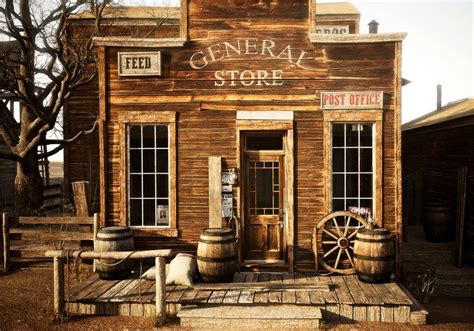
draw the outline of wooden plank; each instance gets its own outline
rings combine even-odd
[[[136,279],[132,279],[123,286],[120,289],[120,290],[115,293],[113,297],[108,300],[108,301],[113,302],[128,302],[129,298],[128,294],[137,286],[140,280],[138,278]]]
[[[30,216],[26,217],[22,216],[18,218],[19,224],[35,224],[33,225],[42,224],[52,224],[50,225],[56,224],[60,225],[63,224],[65,225],[70,224],[89,225],[93,225],[94,220],[93,217],[85,217],[81,216],[81,217],[75,216],[77,217],[65,216],[44,217]]]
[[[261,303],[265,304],[268,303],[269,297],[269,291],[267,290],[258,290],[254,292],[255,294],[254,299],[254,303]]]
[[[83,216],[88,217],[90,213],[90,208],[89,185],[89,181],[78,181],[72,183],[73,196],[75,209],[76,209],[76,216]]]
[[[10,244],[9,231],[9,227],[8,214],[6,213],[2,213],[2,235],[3,265],[3,270],[5,273],[9,271],[10,257]]]
[[[224,291],[213,291],[208,301],[208,303],[216,304],[220,304],[223,302],[225,295],[227,291],[223,290]]]
[[[268,301],[271,303],[281,303],[282,301],[282,291],[270,290],[268,296]],[[282,283],[283,279],[283,278],[282,274],[273,273],[271,274],[270,275],[270,282],[274,284],[278,284]]]
[[[465,166],[458,169],[457,188],[457,202],[456,225],[456,266],[459,268],[464,265],[464,256],[463,252],[464,242],[465,217],[466,211],[466,199],[467,181],[468,167]]]
[[[149,301],[144,300],[145,296],[150,295],[148,296],[154,297],[155,293],[155,287],[154,289],[155,281],[143,279],[140,279],[140,280],[133,290],[129,292],[129,301],[131,302],[151,302],[150,298]]]
[[[387,288],[393,295],[399,304],[404,305],[411,305],[414,303],[413,302],[409,296],[403,291],[397,283],[392,282],[390,283],[386,283],[385,285]]]
[[[341,274],[341,276],[330,276],[330,277],[332,281],[335,286],[335,291],[338,298],[339,303],[344,304],[348,304],[350,305],[355,303],[353,299],[345,282]]]
[[[392,305],[396,305],[400,303],[398,301],[397,299],[392,293],[385,285],[386,284],[372,284],[372,285],[382,299],[384,304]]]
[[[207,302],[210,297],[212,293],[212,291],[210,290],[206,290],[202,291],[198,291],[198,292],[194,298],[193,301],[193,303],[207,303]]]
[[[222,189],[221,175],[222,171],[222,158],[218,157],[211,156],[209,159],[209,228],[222,228],[222,213],[221,209]]]
[[[226,292],[223,302],[225,304],[237,304],[239,299],[240,293],[242,291],[236,290],[231,290]]]
[[[381,312],[380,321],[383,322],[392,323],[395,321],[394,318],[394,311],[396,308],[396,306],[392,305],[384,305],[380,307]]]
[[[188,288],[180,299],[180,303],[192,303],[198,292],[199,291],[195,290]]]
[[[338,303],[338,299],[335,290],[335,286],[332,282],[331,278],[328,276],[325,277],[321,276],[315,276],[316,280],[320,282],[325,281],[323,282],[328,282],[330,285],[334,287],[328,292],[323,292],[323,298],[327,307],[328,304],[336,304]]]
[[[293,291],[283,291],[282,294],[282,303],[288,304],[292,304],[296,303],[296,293]],[[295,275],[290,273],[287,273],[283,274],[283,282],[285,285],[288,284],[294,285],[295,280],[294,276]]]
[[[170,295],[166,298],[166,302],[169,303],[179,303],[181,298],[184,294],[186,290],[188,287],[186,286],[178,285]]]
[[[398,306],[395,306],[393,310],[394,311],[394,315],[393,318],[395,323],[409,323],[410,321],[410,306],[402,305]]]
[[[115,296],[124,288],[130,284],[133,280],[134,279],[124,279],[126,280],[122,280],[114,286],[97,298],[96,301],[103,302],[112,302]]]
[[[84,289],[89,287],[92,283],[96,282],[99,278],[98,274],[93,274],[93,275],[85,280],[85,281],[75,284],[69,288],[69,293],[66,295],[70,298],[76,294]],[[67,300],[70,301],[72,300]]]
[[[98,281],[94,283],[93,290],[88,292],[86,295],[84,295],[77,300],[79,302],[93,302],[99,297],[120,282],[117,280],[105,280],[99,279]]]
[[[369,302],[366,296],[360,286],[356,276],[354,275],[344,275],[343,278],[351,295],[354,300],[355,305],[356,304],[369,304]]]
[[[47,229],[42,229],[20,228],[13,228],[10,230],[10,234],[20,235],[20,238],[15,240],[36,240],[47,241],[51,240],[66,241],[91,240],[93,240],[93,233],[69,232],[52,232]]]
[[[193,289],[202,291],[203,290],[254,290],[252,291],[268,289],[269,290],[287,290],[302,291],[311,289],[315,290],[324,291],[329,291],[329,286],[324,284],[293,283],[282,283],[262,282],[257,283],[224,283],[204,284],[206,283],[198,284],[194,284],[192,287]]]
[[[370,304],[375,305],[380,305],[384,304],[384,302],[380,295],[378,293],[371,284],[362,282],[357,279],[359,285]]]
[[[253,303],[254,297],[255,295],[255,291],[251,290],[245,290],[241,291],[238,302],[244,304],[248,304]]]
[[[314,290],[310,290],[308,291],[309,295],[311,304],[316,305],[324,305],[325,301],[324,300],[323,292],[322,291]],[[307,275],[307,280],[308,284],[316,283],[320,281],[319,278],[316,274],[311,274]]]

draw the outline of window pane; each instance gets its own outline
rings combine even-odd
[[[148,126],[143,126],[143,147],[148,148],[150,148],[154,147],[154,133],[155,127],[153,126]]]
[[[153,173],[155,172],[154,155],[154,150],[152,149],[144,149],[143,152],[143,172],[146,173]]]
[[[281,134],[273,134],[275,135],[262,136],[264,135],[250,136],[246,136],[246,146],[247,150],[283,150],[283,139]]]
[[[333,134],[332,145],[335,147],[340,147],[344,146],[344,124],[333,124],[332,129],[332,136]]]
[[[155,224],[155,200],[153,199],[145,199],[144,202],[144,225],[147,226],[154,226]]]
[[[156,171],[159,172],[164,173],[168,173],[168,150],[156,150]]]
[[[130,147],[133,148],[137,148],[141,147],[141,126],[130,126]]]
[[[257,206],[261,208],[272,208],[272,170],[270,169],[258,169],[257,172],[256,184],[257,194]]]
[[[372,197],[373,186],[372,175],[370,174],[364,174],[360,175],[360,196],[363,197],[367,198],[368,197]]]
[[[141,197],[141,175],[131,175],[130,178],[130,197]]]
[[[363,172],[372,172],[372,149],[370,148],[361,148],[360,151],[361,155],[360,156],[360,167],[361,167],[360,171]]]
[[[156,126],[156,147],[159,148],[167,148],[168,146],[168,127],[166,126]]]
[[[141,226],[142,224],[142,207],[141,205],[142,201],[138,199],[131,199],[130,202],[130,224],[133,226]]]
[[[344,175],[333,175],[333,197],[344,197]]]
[[[338,211],[345,210],[344,201],[343,199],[333,199],[333,202],[332,211]]]
[[[344,149],[340,148],[336,148],[338,149],[333,149],[333,172],[344,172]]]
[[[346,172],[358,172],[358,149],[354,148],[350,148],[346,149]]]
[[[346,205],[344,210],[349,210],[351,206],[352,207],[359,207],[358,202],[358,200],[356,199],[349,199],[347,200],[346,201]]]
[[[164,198],[168,198],[168,175],[157,175],[156,177],[157,189],[156,187],[157,197]]]
[[[349,197],[358,197],[358,175],[347,175],[346,178],[346,196]]]
[[[373,210],[373,205],[372,201],[374,200],[371,199],[360,199],[360,207],[371,208],[369,209]]]
[[[355,123],[349,123],[351,124],[346,124],[346,146],[358,146],[358,129],[359,125]]]
[[[143,196],[146,197],[155,197],[155,176],[153,175],[144,175],[143,178]]]
[[[141,150],[130,150],[130,172],[133,173],[141,173]]]
[[[372,144],[372,124],[366,124],[362,125],[362,130],[360,133],[360,145],[363,146],[372,146],[373,142]]]

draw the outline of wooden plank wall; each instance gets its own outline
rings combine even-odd
[[[5,208],[9,206],[13,205],[14,189],[14,181],[16,173],[16,163],[10,160],[0,159],[0,208]],[[7,148],[0,137],[0,151],[4,152],[8,152]]]
[[[423,128],[415,129],[403,132],[403,164],[406,195],[419,193],[423,196],[405,212],[409,224],[420,224],[422,212],[423,201],[442,199],[447,201],[456,209],[456,198],[458,167],[468,166],[467,194],[466,198],[467,218],[474,213],[474,140],[471,135],[474,130],[474,116],[461,118]],[[412,194],[410,190],[417,190]]]
[[[326,90],[383,90],[385,94],[384,103],[384,181],[384,226],[395,232],[400,231],[396,226],[396,177],[395,124],[399,115],[395,116],[396,75],[395,70],[396,44],[392,42],[372,44],[309,44],[307,32],[307,5],[296,1],[280,2],[268,12],[270,4],[266,2],[260,7],[255,2],[252,11],[236,2],[193,1],[190,5],[190,42],[182,49],[156,49],[162,51],[163,73],[160,78],[122,78],[117,75],[117,48],[108,48],[106,52],[107,106],[107,147],[107,217],[110,225],[119,224],[120,198],[119,186],[121,165],[120,160],[117,114],[122,111],[145,110],[177,111],[178,216],[179,238],[152,243],[152,238],[147,238],[147,245],[193,247],[198,240],[200,232],[208,225],[208,156],[222,156],[225,163],[224,168],[236,166],[237,142],[235,125],[236,109],[271,109],[295,111],[295,126],[296,260],[299,267],[311,267],[313,260],[311,249],[311,230],[325,213],[323,190],[323,127],[319,96],[315,91]],[[201,70],[193,70],[187,62],[193,53],[223,41],[246,38],[273,39],[280,50],[290,43],[297,54],[303,49],[311,59],[302,62],[303,69],[282,60],[265,60],[260,57],[238,56],[214,63]],[[282,69],[285,82],[283,86],[223,87],[214,87],[214,71],[219,70],[245,70]],[[130,51],[138,49],[121,48],[120,51]]]

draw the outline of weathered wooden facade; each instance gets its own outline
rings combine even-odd
[[[262,266],[277,266],[292,270],[314,269],[311,239],[314,226],[329,212],[354,207],[371,208],[377,224],[391,230],[399,242],[402,230],[401,205],[401,142],[400,138],[401,44],[405,33],[359,35],[359,13],[349,4],[315,5],[315,1],[224,1],[193,0],[181,2],[180,27],[165,35],[157,33],[152,38],[102,37],[95,40],[99,56],[99,88],[73,97],[68,108],[68,125],[74,125],[90,110],[98,106],[100,117],[97,155],[92,145],[93,164],[99,160],[100,213],[105,225],[130,225],[140,246],[172,247],[178,250],[195,250],[201,231],[209,226],[210,207],[210,157],[221,157],[218,167],[225,172],[235,168],[239,180],[226,197],[231,198],[233,210],[240,222],[240,245],[242,260]],[[87,145],[84,140],[82,145],[69,148],[65,158],[65,171],[70,180],[76,180],[84,164],[77,153]],[[157,53],[161,60],[154,64],[150,62]],[[160,73],[149,74],[152,69],[160,69]]]
[[[438,293],[457,296],[474,296],[474,269],[468,265],[461,268],[465,262],[474,264],[474,230],[474,100],[472,97],[449,103],[443,107],[403,125],[402,129],[403,147],[404,219],[409,240],[404,245],[404,263],[409,270],[412,264],[424,264],[426,270],[432,268],[435,272],[435,286]],[[440,243],[428,243],[421,234],[420,228],[425,219],[424,208],[434,201],[451,211],[449,215],[450,228],[453,232],[450,242]]]

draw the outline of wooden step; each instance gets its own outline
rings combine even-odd
[[[234,328],[245,329],[249,328],[254,329],[271,329],[276,328],[280,329],[293,328],[308,328],[315,329],[319,328],[322,316],[321,309],[317,307],[311,306],[279,305],[277,306],[224,306],[183,306],[177,315],[180,319],[181,326],[195,328]]]

